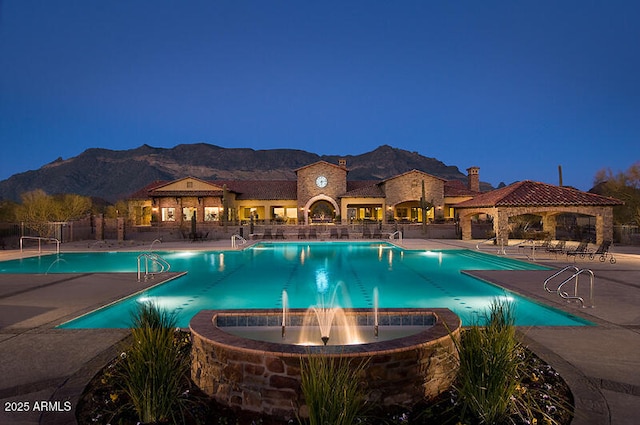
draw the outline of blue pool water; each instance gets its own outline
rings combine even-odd
[[[179,326],[186,328],[192,316],[203,309],[282,308],[283,291],[287,292],[288,306],[292,308],[306,308],[324,301],[328,303],[334,293],[338,293],[337,302],[342,307],[373,308],[374,288],[379,292],[379,308],[446,307],[460,315],[465,325],[480,321],[489,304],[497,298],[507,299],[515,305],[516,324],[522,326],[582,326],[590,323],[579,318],[539,304],[461,273],[461,270],[487,269],[498,270],[528,270],[545,268],[532,264],[467,250],[418,251],[401,249],[393,245],[379,242],[307,242],[303,243],[261,243],[242,251],[184,251],[156,252],[171,264],[171,271],[187,271],[186,275],[142,292],[60,326],[64,328],[109,328],[128,327],[131,313],[139,302],[150,301],[176,314]],[[64,253],[57,256],[43,256],[0,263],[0,273],[137,272],[137,252],[113,252],[109,253]]]

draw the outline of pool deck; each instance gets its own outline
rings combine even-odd
[[[0,413],[0,424],[75,424],[74,411],[81,393],[89,379],[105,364],[120,352],[119,344],[127,334],[128,330],[55,330],[57,324],[160,282],[159,278],[146,282],[138,282],[135,273],[86,273],[81,274],[19,275],[0,275],[0,397],[4,409]],[[614,246],[615,264],[585,259],[549,256],[537,250],[535,262],[555,268],[571,265],[592,270],[595,276],[595,308],[582,308],[575,302],[569,303],[543,290],[542,282],[554,272],[548,271],[471,271],[473,275],[594,322],[598,326],[580,327],[532,327],[521,330],[529,347],[558,371],[569,384],[576,400],[575,425],[636,424],[640,405],[640,247]],[[476,249],[476,241],[405,239],[402,246],[408,249]],[[147,250],[149,244],[84,243],[63,244],[60,251],[103,250]],[[230,241],[206,241],[197,243],[164,243],[155,247],[159,250],[188,249],[230,249]],[[509,257],[523,259],[531,256],[531,251],[512,247],[507,251]],[[0,250],[0,261],[23,256],[28,253]],[[586,277],[580,280],[580,295],[587,296],[588,281]],[[490,245],[481,245],[481,251],[495,254],[498,250]],[[28,404],[28,411],[12,411]]]

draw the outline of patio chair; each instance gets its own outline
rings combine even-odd
[[[273,239],[272,230],[270,228],[267,228],[264,230],[263,239]]]
[[[583,258],[589,254],[588,250],[588,241],[582,241],[575,249],[571,250],[567,250],[566,253],[567,257],[573,256],[575,262],[579,254],[580,258]]]
[[[285,230],[281,228],[277,228],[276,231],[275,239],[285,239],[284,231]]]
[[[309,231],[309,239],[317,239],[317,231],[315,227],[312,227]]]
[[[330,230],[330,238],[333,238],[338,239],[339,235],[338,234],[338,229],[334,227],[333,226]]]
[[[363,239],[372,239],[372,235],[370,230],[369,228],[365,226],[363,229],[363,236],[362,234]]]
[[[340,238],[343,239],[349,239],[350,237],[349,232],[347,228],[341,228],[340,231]]]
[[[546,248],[546,251],[550,253],[555,254],[557,258],[558,253],[559,254],[563,254],[565,252],[566,246],[566,240],[560,240],[556,245]]]
[[[300,227],[298,230],[298,239],[306,239],[306,230],[304,228]]]
[[[612,253],[610,253],[610,249],[613,241],[604,241],[598,248],[595,252],[589,254],[590,260],[594,260],[595,256],[600,255],[600,262],[605,262],[607,257],[607,256],[611,256],[609,260],[611,264],[615,264],[616,260]]]
[[[373,238],[376,239],[381,239],[382,237],[382,235],[381,231],[377,226],[374,230],[373,234]]]

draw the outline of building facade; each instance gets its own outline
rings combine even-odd
[[[129,200],[129,219],[134,226],[154,226],[188,228],[190,223],[219,224],[231,223],[300,224],[375,222],[382,223],[395,222],[410,223],[426,221],[442,221],[453,220],[455,216],[455,204],[472,198],[478,193],[469,187],[478,182],[478,168],[472,166],[473,174],[469,173],[469,186],[459,181],[448,181],[418,170],[414,170],[380,181],[353,181],[347,179],[348,173],[346,162],[341,160],[338,164],[321,161],[296,169],[296,181],[282,180],[235,181],[229,180],[204,181],[193,176],[167,182],[154,182],[131,196]]]

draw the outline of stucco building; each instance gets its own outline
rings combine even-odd
[[[353,181],[347,179],[348,171],[344,160],[336,164],[320,161],[295,170],[297,179],[293,181],[287,180],[224,180],[206,181],[193,177],[187,177],[173,181],[154,182],[131,196],[129,200],[130,219],[135,226],[157,225],[166,227],[183,226],[194,218],[197,223],[239,223],[253,221],[257,223],[313,224],[318,223],[350,223],[362,221],[389,222],[421,222],[424,214],[428,221],[452,220],[455,216],[454,204],[470,199],[479,193],[478,171],[474,166],[467,186],[461,181],[448,181],[418,170],[414,170],[380,181]]]
[[[379,181],[349,180],[346,162],[341,160],[336,165],[322,160],[295,170],[297,180],[224,180],[206,181],[193,177],[187,177],[173,181],[155,182],[137,192],[129,200],[130,223],[135,226],[156,226],[187,230],[194,225],[204,227],[223,224],[282,224],[311,225],[324,223],[347,224],[368,222],[385,223],[422,223],[424,217],[426,222],[459,222],[462,239],[472,239],[471,223],[481,217],[490,217],[493,224],[493,232],[500,241],[507,241],[509,233],[509,218],[529,213],[540,216],[546,232],[555,237],[555,218],[561,213],[573,213],[595,217],[596,241],[611,240],[613,236],[613,207],[622,203],[618,200],[584,192],[570,188],[526,181],[484,193],[480,192],[479,167],[467,168],[468,182],[446,180],[418,170],[413,170]]]

